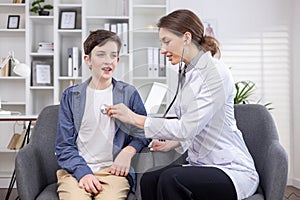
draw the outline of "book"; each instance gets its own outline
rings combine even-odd
[[[23,145],[26,133],[26,129],[23,129],[22,133],[14,133],[7,147],[8,149],[15,150],[21,149]]]
[[[9,64],[7,63],[1,70],[1,76],[3,77],[7,77],[9,74]],[[2,62],[4,62],[5,58],[2,58]]]
[[[25,3],[25,0],[13,0],[13,3],[16,4]]]
[[[52,53],[54,50],[54,43],[52,42],[39,42],[37,52],[40,53]]]

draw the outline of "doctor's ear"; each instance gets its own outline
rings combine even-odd
[[[184,39],[184,44],[188,44],[190,41],[192,37],[190,32],[185,32],[184,36],[185,40]]]

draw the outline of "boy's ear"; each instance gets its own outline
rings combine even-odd
[[[91,67],[90,64],[90,62],[89,55],[84,55],[83,59],[84,57],[84,60],[89,67]]]
[[[88,55],[84,55],[84,60],[87,61],[88,61],[89,57]]]

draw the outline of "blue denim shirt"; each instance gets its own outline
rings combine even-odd
[[[56,142],[56,153],[58,165],[63,169],[67,170],[71,174],[79,181],[84,176],[88,174],[93,174],[93,173],[82,156],[80,156],[76,142],[85,108],[86,98],[86,89],[91,79],[90,77],[88,80],[80,84],[68,88],[63,92],[59,108],[58,123]],[[143,147],[148,146],[149,140],[145,138],[143,130],[128,124],[125,124],[115,119],[115,132],[113,154],[114,159],[123,147],[130,146],[135,148],[138,153]],[[132,86],[123,82],[113,79],[113,104],[123,103],[134,112],[142,115],[146,115],[146,111],[138,91]],[[131,166],[128,178],[132,192],[135,192],[136,180],[133,168]]]

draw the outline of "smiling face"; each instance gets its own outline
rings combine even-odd
[[[100,81],[100,82],[105,81],[111,80],[116,67],[119,61],[118,52],[118,46],[116,42],[112,41],[108,41],[102,46],[95,46],[92,50],[90,54],[85,56],[84,58],[87,64],[90,68],[92,72],[92,79]]]
[[[161,43],[161,54],[165,54],[168,59],[171,63],[173,65],[177,64],[182,61],[181,60],[182,50],[183,52],[184,37],[180,37],[169,31],[168,29],[164,28],[160,28],[159,33],[159,35]]]

